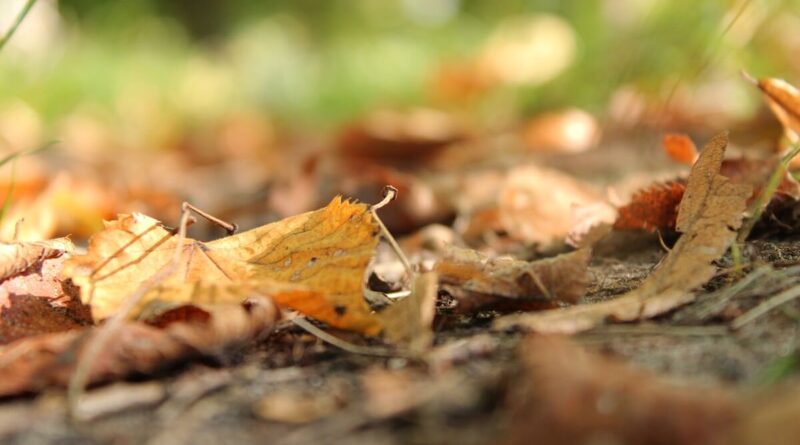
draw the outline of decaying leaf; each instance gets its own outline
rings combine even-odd
[[[46,259],[58,257],[75,249],[70,239],[63,238],[45,241],[28,242],[0,243],[0,281],[4,280],[8,278],[23,272]]]
[[[535,331],[572,333],[590,329],[608,320],[629,321],[651,317],[665,312],[694,299],[693,290],[705,283],[714,275],[716,268],[711,262],[724,254],[736,236],[736,230],[740,227],[747,200],[751,193],[751,188],[743,184],[735,184],[719,173],[727,143],[727,134],[723,133],[713,138],[706,146],[692,169],[677,216],[676,229],[683,234],[656,271],[645,280],[640,287],[616,299],[599,303],[531,314],[511,315],[496,320],[496,327],[524,326]]]
[[[674,230],[677,219],[678,208],[684,193],[686,185],[684,181],[676,180],[663,183],[657,183],[634,194],[630,202],[618,209],[618,216],[612,227],[617,230],[631,230],[640,229],[652,232],[660,230]]]
[[[161,330],[139,322],[128,322],[122,326],[111,342],[107,342],[96,359],[92,363],[89,375],[89,383],[105,382],[125,377],[132,374],[147,374],[163,369],[192,357],[219,354],[224,349],[231,348],[258,337],[273,326],[278,316],[278,311],[268,299],[262,297],[250,300],[244,305],[219,306],[209,310],[210,315],[206,322],[186,322],[174,323]],[[73,330],[20,339],[2,348],[0,364],[0,397],[36,392],[49,387],[62,387],[66,386],[84,347],[97,335],[100,327],[93,327],[85,330]]]
[[[67,240],[61,239],[34,243],[16,243],[0,245],[0,266],[3,270],[4,277],[0,283],[0,343],[6,343],[22,338],[43,333],[55,332],[78,328],[92,323],[87,309],[70,295],[65,295],[58,277],[67,252],[72,249],[72,244]]]
[[[519,308],[531,303],[555,302],[560,301],[574,303],[585,293],[588,282],[587,266],[592,252],[588,248],[550,258],[531,262],[509,258],[493,258],[471,249],[453,248],[435,264],[435,271],[440,274],[441,281],[459,301],[459,310],[469,312],[488,306],[498,306],[507,310]]]
[[[729,443],[729,434],[740,413],[736,397],[723,389],[704,389],[682,386],[646,371],[636,369],[621,362],[591,353],[562,338],[534,336],[525,340],[521,351],[525,372],[509,393],[512,417],[506,444],[527,444],[535,436],[537,443],[560,444],[595,443],[643,444],[718,444]]]
[[[603,197],[591,187],[561,172],[542,168],[531,165],[514,169],[510,172],[501,192],[499,202],[499,220],[502,226],[513,238],[527,242],[546,244],[566,237],[571,229],[573,208],[586,206],[603,201]]]
[[[91,306],[95,319],[103,319],[114,313],[126,298],[134,292],[143,281],[170,267],[177,269],[145,294],[135,311],[135,315],[158,300],[174,304],[205,304],[238,303],[254,291],[269,295],[280,305],[294,309],[337,327],[373,334],[379,333],[381,327],[364,301],[362,289],[366,267],[372,258],[377,242],[378,229],[366,205],[344,201],[337,197],[325,208],[292,217],[236,235],[205,243],[189,239],[183,240],[177,266],[172,263],[179,238],[159,222],[142,214],[122,215],[91,239],[88,254],[74,257],[65,265],[63,276],[79,286],[82,300]]]

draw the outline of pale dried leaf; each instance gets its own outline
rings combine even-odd
[[[499,222],[512,238],[532,243],[548,243],[565,238],[571,229],[573,208],[592,205],[603,201],[602,195],[588,185],[580,182],[572,177],[558,171],[532,166],[517,167],[510,172],[501,192],[499,202]]]
[[[390,341],[396,344],[403,345],[413,352],[422,352],[430,346],[433,339],[432,324],[435,313],[435,306],[438,288],[438,277],[436,273],[429,272],[418,275],[415,279],[410,295],[395,303],[380,314],[384,327],[384,335]]]
[[[442,283],[467,292],[463,295],[455,294],[464,310],[473,310],[480,306],[485,306],[504,301],[511,304],[535,301],[544,302],[562,301],[574,303],[585,293],[588,282],[588,263],[592,252],[588,248],[550,258],[531,262],[506,257],[494,258],[470,249],[452,248],[448,254],[436,263],[435,271],[440,274]]]
[[[0,281],[21,273],[46,259],[58,257],[74,250],[74,246],[70,240],[66,238],[61,238],[45,241],[4,243],[0,243]]]
[[[712,139],[706,146],[692,169],[677,218],[677,228],[683,234],[659,267],[637,288],[616,299],[600,303],[532,314],[513,315],[497,319],[494,325],[501,328],[513,326],[522,326],[538,332],[574,333],[593,328],[607,320],[630,321],[652,317],[694,300],[693,290],[707,282],[717,271],[712,261],[722,256],[735,239],[751,189],[748,185],[732,183],[729,179],[719,174],[727,142],[727,134],[723,133]]]

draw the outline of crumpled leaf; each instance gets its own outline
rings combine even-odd
[[[500,193],[499,204],[499,219],[502,226],[513,238],[527,242],[546,244],[566,237],[572,226],[572,215],[574,207],[583,207],[605,201],[602,195],[586,184],[580,182],[570,176],[555,170],[545,169],[531,165],[512,169]]]
[[[247,342],[261,335],[273,326],[278,317],[278,312],[272,302],[262,297],[248,301],[245,305],[219,306],[209,310],[210,317],[204,322],[200,321],[172,323],[162,330],[139,322],[126,322],[115,335],[113,341],[107,342],[91,366],[88,383],[100,383],[118,379],[135,374],[149,374],[169,367],[190,358],[201,356],[215,356],[224,350]],[[65,387],[84,348],[102,327],[92,327],[85,330],[74,330],[42,335],[21,339],[0,349],[0,397],[36,392],[49,387]]]
[[[714,275],[716,268],[711,262],[722,256],[736,237],[736,230],[740,227],[747,201],[752,189],[746,184],[735,184],[719,173],[727,143],[727,133],[722,133],[711,140],[706,146],[692,169],[684,196],[681,202],[677,218],[676,229],[683,234],[658,268],[637,288],[616,299],[603,302],[532,314],[512,315],[500,318],[494,323],[498,327],[522,326],[538,332],[550,332],[573,333],[590,329],[608,320],[629,321],[652,317],[694,300],[693,290],[705,283]]]
[[[54,240],[31,242],[0,243],[0,281],[4,280],[8,278],[23,272],[46,259],[58,257],[74,250],[74,246],[70,240],[65,238],[54,239]]]
[[[652,232],[660,230],[674,230],[677,219],[678,207],[684,194],[686,182],[678,180],[661,183],[657,183],[635,193],[630,202],[618,209],[618,216],[612,227],[617,230],[631,230],[640,229]]]
[[[58,277],[60,270],[68,252],[74,247],[66,238],[32,243],[20,243],[0,244],[0,266],[3,276],[0,286],[0,343],[7,343],[17,339],[43,333],[56,332],[77,328],[92,323],[88,310],[70,295],[65,295]]]
[[[381,326],[364,301],[362,289],[366,267],[372,258],[377,242],[378,228],[365,204],[352,203],[337,197],[325,208],[292,217],[245,232],[206,243],[186,238],[180,249],[180,259],[174,272],[146,293],[135,310],[134,315],[158,301],[176,304],[211,304],[238,303],[252,291],[269,295],[278,303],[335,326],[371,334],[380,332]],[[87,254],[75,257],[65,264],[63,275],[79,287],[82,301],[91,305],[95,319],[107,318],[146,280],[172,265],[178,237],[156,220],[140,214],[122,215],[91,239]]]
[[[588,263],[592,254],[588,248],[550,258],[531,262],[506,257],[492,258],[475,250],[459,248],[452,248],[447,254],[437,262],[434,269],[459,301],[459,311],[472,311],[489,306],[497,306],[507,310],[523,307],[532,302],[575,302],[585,293],[588,282]]]
[[[737,396],[726,389],[687,387],[646,371],[636,369],[622,362],[591,353],[562,338],[542,336],[533,336],[523,341],[522,354],[525,372],[517,383],[510,385],[509,402],[512,414],[508,437],[501,444],[528,444],[534,436],[537,443],[558,444],[581,444],[603,442],[625,444],[728,444],[729,434],[740,415]]]

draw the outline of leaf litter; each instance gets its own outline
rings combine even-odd
[[[111,322],[124,315],[115,333],[89,361],[86,383],[96,384],[139,376],[162,376],[167,369],[186,366],[192,359],[230,357],[230,352],[288,343],[290,352],[269,348],[259,352],[267,362],[323,366],[330,356],[343,360],[368,398],[363,404],[347,384],[335,393],[311,397],[307,387],[255,395],[246,408],[270,422],[307,425],[286,437],[305,438],[313,428],[345,435],[380,423],[432,412],[432,405],[458,413],[489,399],[511,411],[511,429],[496,437],[510,444],[539,424],[561,442],[613,436],[631,441],[714,443],[734,428],[765,433],[760,423],[739,423],[742,406],[761,415],[759,407],[727,390],[696,393],[618,362],[576,350],[572,341],[530,336],[519,351],[513,347],[520,334],[505,330],[512,326],[541,333],[577,333],[588,330],[608,344],[613,333],[607,322],[632,322],[658,316],[655,330],[631,323],[633,336],[697,336],[690,327],[665,327],[680,308],[706,296],[702,287],[724,289],[733,269],[755,267],[759,254],[737,259],[726,256],[746,215],[755,219],[757,236],[785,235],[795,228],[797,185],[784,173],[761,215],[747,215],[779,159],[724,159],[727,136],[716,136],[699,154],[688,136],[674,135],[664,139],[664,151],[675,161],[692,167],[688,179],[677,177],[635,192],[630,203],[614,209],[601,187],[538,164],[467,173],[475,178],[495,178],[471,188],[485,195],[478,206],[456,193],[464,182],[439,169],[430,177],[408,173],[424,164],[434,169],[487,155],[442,120],[442,132],[418,135],[413,120],[383,123],[391,132],[357,124],[344,133],[334,160],[360,173],[349,188],[374,194],[378,182],[400,181],[401,193],[414,194],[417,205],[390,214],[388,227],[419,228],[436,219],[458,218],[444,236],[421,232],[396,244],[369,205],[336,197],[327,206],[238,234],[206,242],[188,238],[157,219],[137,213],[121,215],[95,234],[85,252],[77,253],[61,241],[10,243],[0,251],[1,288],[8,296],[0,319],[7,344],[2,350],[0,395],[7,396],[66,386],[88,345]],[[635,244],[617,243],[612,259],[592,252],[592,248],[623,232],[640,233],[645,244],[658,250],[656,232],[668,253],[660,260],[637,265],[643,279],[605,283],[610,262],[631,265],[637,254]],[[377,254],[381,238],[389,239],[399,255],[387,269],[398,270],[375,301],[365,299],[367,277],[384,258]],[[751,299],[719,298],[706,322],[735,319],[733,305],[741,305],[738,314],[757,306]],[[790,113],[793,105],[781,98],[792,91],[772,81],[762,81],[764,91],[782,87],[772,100]],[[513,375],[497,364],[498,358],[521,357],[524,375]],[[595,295],[616,287],[625,292],[615,299],[597,302]],[[368,355],[360,360],[337,353],[339,349]],[[166,396],[160,391],[142,403],[157,404]],[[249,370],[245,380],[276,370]],[[346,189],[347,178],[336,178],[334,188]],[[573,233],[578,250],[563,244]],[[618,409],[605,414],[609,396]],[[778,301],[765,316],[787,306]],[[338,419],[347,419],[349,427],[333,427]],[[307,204],[297,201],[285,208],[299,209]],[[313,191],[315,200],[326,194],[321,188]],[[306,187],[325,187],[316,178]],[[442,239],[461,247],[441,246]],[[663,411],[683,413],[663,417]]]

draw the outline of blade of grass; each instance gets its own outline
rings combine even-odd
[[[11,175],[9,187],[1,209],[0,210],[0,224],[1,226],[10,207],[15,187],[16,173],[16,162],[12,162],[11,171]]]
[[[16,18],[11,27],[7,30],[5,34],[0,41],[0,51],[2,49],[15,33],[22,22],[34,5],[37,0],[28,0]]]
[[[51,147],[57,143],[57,141],[51,141],[37,148],[26,150],[21,150],[10,154],[0,160],[0,169],[7,163],[12,162],[12,167],[11,178],[9,188],[0,210],[0,223],[1,225],[10,207],[15,186],[16,170],[16,165],[15,160],[22,156],[31,155],[45,150]]]
[[[767,205],[771,200],[781,183],[786,174],[790,161],[800,153],[800,143],[796,143],[792,148],[782,159],[770,177],[766,185],[750,208],[751,217],[747,219],[740,229],[737,241],[739,243],[744,243],[755,225],[760,218]]]

